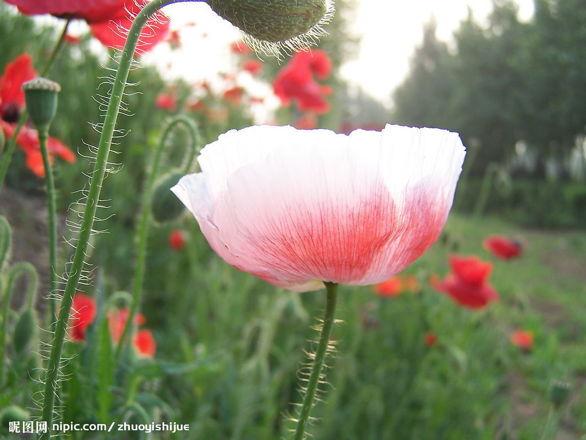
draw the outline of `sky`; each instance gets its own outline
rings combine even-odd
[[[412,54],[422,39],[424,25],[433,18],[437,24],[438,37],[449,42],[453,32],[467,15],[469,7],[479,20],[484,20],[491,9],[491,0],[357,0],[358,5],[353,17],[349,18],[351,26],[350,32],[361,39],[356,58],[348,61],[341,68],[341,75],[355,86],[360,87],[368,93],[386,104],[390,103],[392,92],[407,75]],[[165,9],[172,19],[173,28],[180,29],[183,37],[182,50],[171,52],[162,46],[144,59],[148,62],[154,62],[160,66],[171,76],[180,76],[192,81],[211,76],[218,70],[230,70],[234,61],[228,49],[229,42],[239,39],[239,32],[229,24],[214,14],[206,4],[173,4]],[[521,17],[525,19],[531,16],[533,0],[517,0]],[[193,22],[196,26],[188,26]]]

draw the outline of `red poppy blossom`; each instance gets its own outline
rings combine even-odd
[[[18,120],[25,104],[24,92],[22,90],[22,84],[38,76],[32,64],[32,60],[29,54],[23,53],[7,65],[0,79],[0,127],[7,139],[12,137]],[[17,136],[16,142],[26,155],[26,167],[38,177],[43,177],[45,173],[40,147],[36,130],[23,125]],[[70,163],[75,162],[75,154],[57,138],[49,137],[47,144],[48,153],[51,161],[56,156]]]
[[[201,100],[196,100],[189,103],[188,102],[187,108],[191,111],[196,112],[200,112],[206,109],[206,107],[205,103]]]
[[[241,103],[243,95],[244,95],[244,90],[243,88],[238,86],[234,86],[224,91],[223,96],[224,100],[225,100],[233,104],[237,105]]]
[[[184,249],[186,242],[185,234],[180,230],[174,229],[176,230],[171,231],[171,232],[168,239],[170,248],[177,251]]]
[[[139,356],[151,358],[155,356],[156,350],[156,342],[151,331],[144,329],[139,331],[138,331],[134,337],[133,342],[135,348]]]
[[[242,65],[242,69],[248,72],[252,75],[255,76],[261,73],[261,72],[263,68],[263,63],[258,60],[254,59],[253,59],[245,61]]]
[[[177,97],[172,93],[164,93],[159,94],[156,98],[155,102],[155,106],[160,109],[172,111],[176,110],[177,106]]]
[[[498,300],[499,296],[492,286],[488,283],[488,278],[492,270],[492,265],[474,256],[468,257],[462,257],[454,256],[450,258],[450,264],[452,268],[452,272],[442,281],[435,279],[431,281],[432,286],[441,292],[448,294],[453,300],[462,306],[471,309],[481,309],[488,305],[490,302]]]
[[[71,339],[77,342],[84,341],[86,338],[86,329],[91,325],[95,318],[96,314],[96,307],[95,300],[91,297],[78,292],[74,295],[72,305],[69,323]]]
[[[518,330],[513,332],[510,336],[510,340],[512,344],[521,349],[525,351],[531,351],[533,347],[534,343],[534,335],[532,331]]]
[[[331,93],[331,89],[323,86],[315,81],[314,75],[322,79],[328,76],[331,70],[331,65],[324,51],[317,50],[312,52],[298,52],[285,67],[279,72],[273,84],[273,88],[275,93],[281,100],[284,105],[288,105],[292,101],[296,102],[298,108],[302,111],[313,111],[317,113],[326,113],[329,109],[329,104],[324,97]]]
[[[503,236],[493,235],[486,239],[483,244],[485,249],[492,253],[496,257],[505,260],[509,260],[521,256],[523,250],[521,243]]]
[[[231,43],[230,48],[231,52],[235,54],[242,55],[247,55],[251,53],[251,49],[249,48],[247,44],[242,41],[239,41]]]
[[[427,332],[424,337],[424,342],[426,346],[431,348],[432,347],[436,345],[438,340],[438,336],[435,333],[431,332]]]
[[[396,275],[384,282],[374,286],[374,289],[377,294],[383,297],[390,297],[397,296],[406,291],[417,292],[420,288],[417,278],[413,276],[401,275]]]
[[[17,6],[20,12],[26,15],[34,15],[49,14],[59,17],[70,17],[84,20],[89,24],[92,34],[105,46],[119,49],[123,48],[126,38],[124,29],[129,29],[135,16],[142,8],[148,0],[46,0],[5,0],[10,4]],[[156,19],[152,19],[142,32],[137,46],[139,51],[148,51],[159,42],[164,39],[169,29],[169,19],[159,12]]]
[[[129,311],[126,307],[125,309],[123,309],[112,311],[108,313],[108,321],[110,333],[114,342],[118,343],[121,338],[129,316]],[[134,318],[134,323],[138,326],[143,325],[146,321],[145,317],[141,313],[137,313]]]

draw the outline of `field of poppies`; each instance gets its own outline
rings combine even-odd
[[[475,35],[471,17],[456,34],[457,50],[450,52],[426,29],[410,73],[395,95],[393,109],[354,89],[341,77],[338,70],[356,47],[347,31],[355,2],[348,0],[193,1],[241,30],[242,38],[227,42],[221,55],[229,58],[229,67],[196,82],[171,75],[172,67],[149,61],[149,52],[183,57],[186,34],[205,43],[214,38],[195,20],[178,24],[157,9],[170,1],[59,1],[6,0],[0,4],[0,438],[264,440],[276,439],[586,439],[586,235],[584,177],[575,172],[585,157],[583,122],[581,132],[561,123],[575,147],[563,160],[553,153],[541,162],[539,142],[511,122],[520,138],[510,139],[505,124],[487,109],[447,118],[469,96],[485,92],[481,85],[468,95],[462,80],[451,107],[432,114],[436,89],[423,99],[421,91],[453,61],[454,70],[445,78],[461,74],[465,43],[472,41],[496,58],[504,34],[512,47],[550,12],[552,20],[571,10],[571,0],[536,1],[535,18],[509,34],[515,3],[496,3],[490,20],[503,20]],[[498,75],[480,82],[495,94]],[[569,40],[555,49],[572,56]],[[508,144],[494,148],[495,136]],[[530,45],[522,45],[530,64]]]

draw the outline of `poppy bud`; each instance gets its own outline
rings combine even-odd
[[[31,308],[24,311],[20,316],[15,327],[14,334],[14,348],[17,353],[22,353],[26,351],[28,347],[34,346],[34,342],[38,339],[38,320],[34,309]]]
[[[210,0],[209,4],[212,10],[235,26],[256,39],[267,42],[275,43],[287,41],[311,32],[313,28],[320,25],[328,16],[331,12],[330,0],[299,0],[295,1],[287,0]]]
[[[24,409],[16,405],[12,405],[5,408],[0,415],[0,425],[5,428],[9,428],[9,422],[20,421],[20,422],[29,420],[30,416],[29,412]]]
[[[154,220],[160,223],[164,223],[172,221],[179,217],[184,211],[184,207],[177,197],[171,192],[171,187],[177,184],[177,183],[183,175],[178,172],[171,172],[161,178],[155,187],[152,198],[151,209]]]
[[[26,104],[28,112],[33,123],[38,130],[47,130],[57,111],[57,95],[61,89],[59,84],[45,78],[38,77],[30,81],[24,83],[22,87],[25,93]]]
[[[556,381],[551,385],[550,392],[550,400],[552,404],[553,404],[555,408],[560,408],[567,400],[570,394],[571,389],[571,385],[567,382],[561,381]]]

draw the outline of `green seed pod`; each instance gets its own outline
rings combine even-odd
[[[551,385],[550,392],[550,400],[555,408],[560,408],[568,400],[571,390],[571,386],[569,383],[561,381],[556,381]]]
[[[11,405],[3,410],[0,415],[0,425],[8,430],[9,422],[17,421],[21,422],[24,421],[28,421],[30,418],[30,413],[24,409],[20,407],[15,405]]]
[[[25,83],[22,87],[25,93],[26,105],[31,119],[33,123],[38,130],[47,130],[57,111],[57,96],[61,89],[58,83],[52,81],[41,77],[39,77]]]
[[[320,26],[329,20],[332,12],[332,0],[209,0],[209,4],[212,10],[250,36],[262,42],[275,43],[288,42],[297,38],[307,36],[311,38],[320,32]]]
[[[175,195],[171,192],[170,188],[177,184],[183,174],[175,171],[163,176],[155,186],[152,199],[151,210],[154,220],[160,223],[164,223],[172,221],[179,217],[184,211],[184,206]]]
[[[14,348],[17,353],[22,353],[26,351],[31,347],[37,346],[36,342],[38,341],[38,319],[34,309],[26,309],[20,316],[15,327],[14,334]]]

